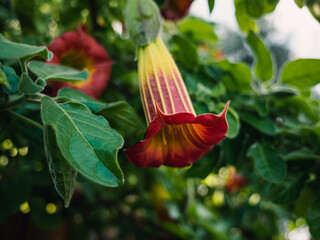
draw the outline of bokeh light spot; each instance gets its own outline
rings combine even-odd
[[[27,201],[21,204],[20,205],[20,211],[25,214],[29,213],[30,211],[30,207],[28,202]]]
[[[28,147],[23,147],[18,149],[19,155],[23,157],[27,155],[28,153]]]
[[[1,166],[5,167],[9,162],[9,160],[7,156],[3,155],[1,156],[0,157],[0,166]]]
[[[45,208],[47,213],[52,214],[56,213],[57,209],[56,205],[52,203],[48,203]]]
[[[251,195],[248,201],[249,205],[254,206],[258,204],[260,202],[261,198],[260,194],[256,193],[255,193]]]
[[[8,150],[12,148],[13,146],[13,144],[11,140],[9,139],[7,139],[2,142],[2,147],[4,150]]]
[[[224,203],[224,195],[223,191],[219,190],[215,190],[217,191],[214,191],[212,198],[213,204],[216,206],[222,206]]]

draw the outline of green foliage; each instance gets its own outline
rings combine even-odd
[[[319,83],[320,83],[319,78],[320,70],[320,60],[318,59],[299,59],[288,63],[283,69],[281,75],[281,82],[285,84],[289,84],[298,88],[302,90],[306,90],[306,89],[314,86]]]
[[[81,103],[85,105],[94,113],[105,117],[109,122],[113,128],[114,128],[123,135],[136,133],[141,131],[144,127],[141,120],[135,111],[127,102],[123,101],[114,102],[110,103],[102,103],[91,98],[84,94],[73,89],[65,88],[59,91],[57,98],[57,100],[70,101]]]
[[[252,79],[251,75],[250,70],[245,64],[241,63],[231,63],[227,60],[224,60],[217,63],[216,63],[224,72],[223,77],[222,75],[222,80],[227,89],[231,91],[236,91],[247,92],[251,90],[251,83]]]
[[[2,70],[6,77],[5,77],[7,81],[10,85],[10,90],[6,89],[3,90],[7,93],[13,93],[17,91],[18,90],[19,78],[16,74],[15,70],[12,68],[8,66],[2,66]]]
[[[127,2],[126,10],[125,12],[126,20],[125,22],[131,37],[137,46],[144,46],[151,42],[155,41],[159,33],[161,27],[160,24],[160,18],[158,9],[153,1],[149,0],[132,0]]]
[[[210,13],[212,12],[214,8],[215,0],[208,0],[208,4]]]
[[[249,32],[249,30],[257,31],[258,29],[258,27],[254,20],[248,14],[246,10],[246,1],[244,0],[234,0],[236,9],[236,11],[235,13],[238,24],[240,28],[243,32]]]
[[[286,204],[291,203],[298,199],[298,198],[307,178],[307,176],[303,174],[297,174],[295,175],[288,175],[284,180],[282,183],[277,185],[272,188],[271,189],[270,193],[272,201],[279,204]]]
[[[93,115],[87,107],[81,104],[71,102],[59,105],[48,97],[43,97],[41,101],[41,112],[42,120],[45,126],[53,128],[56,136],[56,140],[62,154],[75,169],[88,178],[93,181],[106,186],[116,187],[123,184],[123,175],[117,161],[117,153],[123,144],[123,140],[121,136],[109,126],[108,122],[104,118]],[[50,146],[46,145],[47,152],[51,152]]]
[[[247,112],[241,115],[241,119],[253,127],[265,134],[268,135],[272,136],[276,134],[275,127],[273,123],[270,119],[266,117],[262,117],[256,114],[256,113]]]
[[[76,181],[77,172],[71,165],[66,158],[62,154],[58,144],[56,138],[55,130],[49,125],[44,127],[44,140],[46,155],[48,161],[49,171],[51,175],[55,188],[61,197],[63,198],[65,207],[68,207],[73,193]]]
[[[286,165],[278,153],[267,144],[263,144],[255,143],[249,149],[247,153],[247,156],[253,158],[255,163],[254,168],[260,176],[269,181],[274,183],[278,183],[282,181],[286,173]]]
[[[320,228],[319,224],[320,216],[320,203],[318,202],[311,206],[310,209],[308,211],[306,219],[307,219],[308,224],[310,228],[310,231],[312,235],[315,239],[319,239],[320,237]]]
[[[227,116],[229,127],[226,138],[198,161],[187,169],[175,169],[163,167],[156,169],[134,167],[119,149],[129,147],[141,140],[146,129],[139,91],[137,67],[135,56],[136,47],[127,35],[132,36],[138,45],[144,45],[156,38],[160,28],[159,11],[152,1],[99,0],[91,1],[60,1],[52,0],[26,1],[3,1],[0,7],[0,83],[0,239],[6,239],[28,228],[32,239],[41,230],[41,234],[49,233],[52,239],[62,231],[70,238],[82,240],[92,237],[111,239],[196,239],[260,240],[284,239],[293,228],[308,225],[314,239],[319,239],[320,157],[320,111],[319,94],[312,88],[319,83],[319,59],[297,59],[290,61],[282,68],[281,64],[287,59],[270,44],[264,24],[257,24],[259,18],[273,11],[279,0],[235,0],[235,13],[241,32],[234,40],[232,34],[228,34],[224,54],[214,24],[195,17],[188,17],[176,23],[166,22],[162,30],[162,35],[180,70],[197,114],[208,113],[219,114],[227,101],[231,101]],[[61,65],[50,65],[51,54],[45,46],[57,36],[73,29],[85,22],[89,32],[107,51],[113,61],[112,72],[106,89],[99,99],[94,99],[74,89],[61,89],[56,97],[45,96],[52,80],[67,81],[85,81],[88,76],[86,71],[80,71]],[[232,192],[226,187],[235,172],[246,179],[247,185]],[[294,1],[301,7],[305,4],[317,20],[316,1]],[[246,45],[250,46],[257,61],[252,57]],[[282,60],[273,62],[272,56],[280,56]],[[214,7],[214,1],[209,0],[210,12]],[[237,52],[227,51],[232,47],[239,48]],[[163,1],[157,1],[160,7],[164,5]],[[141,6],[142,12],[137,12],[137,6]],[[247,55],[238,57],[245,50]],[[48,63],[41,61],[43,57]]]
[[[269,80],[273,75],[273,65],[271,55],[261,39],[252,31],[249,31],[247,38],[247,41],[250,46],[254,52],[257,58],[255,66],[255,71],[257,75],[257,76],[260,80],[265,81]]]
[[[47,81],[49,80],[62,81],[86,81],[87,79],[88,74],[85,70],[81,71],[79,71],[69,67],[58,65],[53,65],[47,64],[43,62],[37,61],[30,61],[28,64],[28,68],[36,75],[40,78],[42,78]]]
[[[218,38],[214,31],[214,26],[198,18],[190,17],[188,17],[178,23],[178,27],[180,32],[196,41],[217,41]]]
[[[42,91],[44,88],[46,84],[46,83],[43,79],[39,78],[34,82],[33,81],[27,74],[23,73],[21,77],[21,80],[18,87],[19,92],[25,94],[34,94]]]
[[[10,91],[11,89],[11,87],[7,79],[7,77],[5,73],[1,70],[0,71],[0,84],[4,85],[6,88],[6,89]]]
[[[35,56],[40,56],[44,58],[45,59],[49,60],[52,58],[52,54],[45,46],[39,47],[16,43],[9,41],[1,34],[0,35],[0,48],[1,50],[0,55],[0,59],[28,59]]]

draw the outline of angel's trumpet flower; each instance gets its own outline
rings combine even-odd
[[[140,167],[158,167],[162,165],[173,167],[185,167],[196,161],[212,149],[214,145],[219,143],[226,135],[228,128],[226,117],[227,108],[229,103],[227,103],[223,111],[218,115],[210,114],[196,115],[186,88],[179,71],[172,57],[160,37],[153,42],[144,47],[139,47],[138,54],[138,65],[140,92],[146,119],[149,126],[145,135],[145,139],[133,146],[125,150],[125,153],[133,164]]]
[[[88,77],[87,81],[68,82],[54,81],[50,81],[50,89],[45,89],[49,94],[55,96],[59,89],[68,87],[76,89],[94,98],[98,98],[107,85],[111,70],[112,61],[103,47],[93,38],[86,32],[86,25],[81,25],[76,30],[68,32],[58,37],[48,46],[49,50],[53,52],[53,58],[48,64],[60,64],[72,67],[80,70],[87,69],[90,74]]]

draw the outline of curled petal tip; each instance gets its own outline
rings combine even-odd
[[[226,117],[226,114],[229,106],[231,102],[230,99],[226,104],[223,110],[220,114],[222,116]]]

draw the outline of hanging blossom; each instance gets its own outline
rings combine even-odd
[[[56,38],[47,48],[53,53],[53,58],[48,64],[59,64],[69,66],[79,70],[88,69],[89,75],[86,81],[69,82],[53,81],[50,82],[50,88],[45,91],[50,95],[55,96],[59,89],[68,87],[76,89],[94,98],[98,98],[101,94],[107,85],[111,70],[112,61],[103,47],[93,38],[87,34],[86,25],[81,25],[76,30],[68,32]]]
[[[145,139],[124,151],[126,155],[133,164],[140,167],[158,167],[162,165],[173,167],[186,167],[196,161],[209,151],[225,137],[228,129],[228,125],[226,119],[226,114],[229,102],[226,105],[223,111],[218,115],[210,114],[196,115],[182,78],[178,69],[172,57],[159,36],[155,41],[144,47],[140,47],[138,51],[138,66],[140,93],[147,122],[149,125],[145,135]]]

